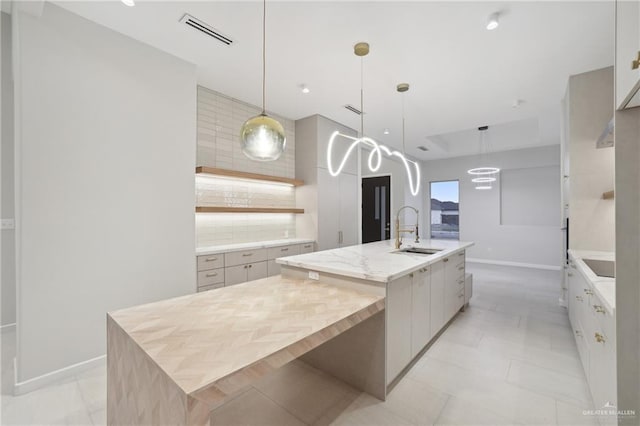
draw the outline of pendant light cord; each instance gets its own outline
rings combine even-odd
[[[360,117],[361,124],[360,127],[360,133],[361,133],[360,137],[364,137],[364,122],[363,91],[363,75],[364,75],[363,71],[364,65],[363,67],[364,56],[361,56],[361,78],[360,103],[361,108],[360,109],[361,112]]]
[[[405,95],[403,92],[402,97],[402,144],[403,154],[406,155],[405,140]]]
[[[266,116],[266,100],[265,102],[266,96],[266,0],[263,0],[263,33],[262,56],[263,67],[262,90],[262,114]]]

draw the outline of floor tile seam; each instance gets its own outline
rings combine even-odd
[[[86,412],[89,419],[90,419],[92,423],[93,425],[93,419],[91,410],[89,408],[89,404],[88,404],[83,391],[80,385],[77,375],[74,375],[74,379],[75,385],[78,391],[83,404],[83,406]],[[106,401],[105,399],[105,403],[106,405]]]
[[[551,371],[569,376],[573,378],[582,380],[586,380],[583,369],[580,369],[581,373],[580,375],[576,374],[568,373],[559,369],[554,368],[541,365],[534,362],[528,359],[517,357],[519,356],[512,356],[509,360],[515,361],[524,362],[539,368],[546,369]],[[564,356],[563,353],[559,355]]]
[[[272,398],[267,394],[260,389],[254,388],[256,391],[266,398],[300,422],[305,425],[310,426],[314,425],[318,420],[320,420],[325,413],[321,414],[310,423],[308,423],[299,417],[288,409]],[[337,403],[337,402],[332,405],[329,409],[334,407]],[[343,395],[347,393],[344,391]]]
[[[433,422],[433,426],[439,424],[439,421],[448,404],[452,397],[452,395],[446,392],[440,392],[447,397],[446,398],[446,399],[440,410],[440,411],[436,417]]]
[[[550,399],[567,403],[574,405],[578,405],[582,402],[590,403],[587,401],[583,401],[575,399],[566,399],[562,398],[557,395],[551,395],[537,389],[533,389],[511,381],[507,380],[506,383],[510,385],[518,388],[525,391]],[[591,399],[591,395],[589,393],[589,399]]]

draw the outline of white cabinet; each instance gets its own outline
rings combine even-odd
[[[431,273],[430,316],[430,322],[431,336],[435,336],[442,328],[446,322],[445,319],[445,289],[444,266],[444,262],[440,261],[431,265]]]
[[[620,109],[640,106],[640,0],[618,0],[616,3],[616,57],[615,61],[616,67],[616,107]]]
[[[387,383],[390,383],[408,364],[412,357],[411,351],[412,289],[413,273],[400,278],[388,284],[387,289],[386,304],[387,326],[386,332],[387,336]]]
[[[431,337],[430,321],[431,293],[431,284],[430,267],[426,267],[414,273],[412,284],[411,328],[411,358],[415,357],[427,344]]]
[[[617,405],[616,373],[616,346],[615,317],[606,310],[602,301],[597,295],[590,282],[575,265],[574,260],[571,260],[568,274],[569,294],[568,306],[569,310],[569,316],[584,371],[588,381],[595,407],[601,408],[608,404]],[[616,424],[615,416],[600,416],[600,424]]]
[[[444,267],[444,293],[445,297],[444,310],[444,321],[447,322],[461,309],[464,304],[465,276],[465,269],[464,256],[461,257],[456,254],[442,260]]]
[[[296,176],[305,181],[306,186],[298,188],[296,196],[298,207],[305,209],[305,214],[297,216],[297,236],[304,238],[313,238],[317,240],[319,250],[324,250],[357,244],[359,240],[358,215],[358,202],[359,194],[357,150],[352,152],[339,176],[330,176],[327,165],[327,144],[332,133],[336,130],[351,136],[357,136],[357,132],[340,124],[319,115],[315,115],[296,121],[296,149],[306,154],[296,156]],[[333,152],[334,163],[336,170],[349,144],[348,140],[340,139],[335,142]]]
[[[267,276],[267,262],[265,261],[253,263],[233,266],[225,268],[225,286],[233,285],[268,277]]]

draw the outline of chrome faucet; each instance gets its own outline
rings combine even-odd
[[[398,249],[402,246],[402,237],[401,235],[403,232],[412,233],[415,231],[412,229],[401,229],[400,226],[399,216],[402,211],[407,208],[414,210],[416,213],[415,236],[415,243],[419,243],[419,211],[413,207],[408,205],[401,207],[398,211],[396,215],[395,224],[395,231],[396,235],[395,242],[395,248]]]

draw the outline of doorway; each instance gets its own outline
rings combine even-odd
[[[391,196],[390,187],[390,176],[383,176],[362,178],[362,243],[366,243],[390,239],[390,200]]]

